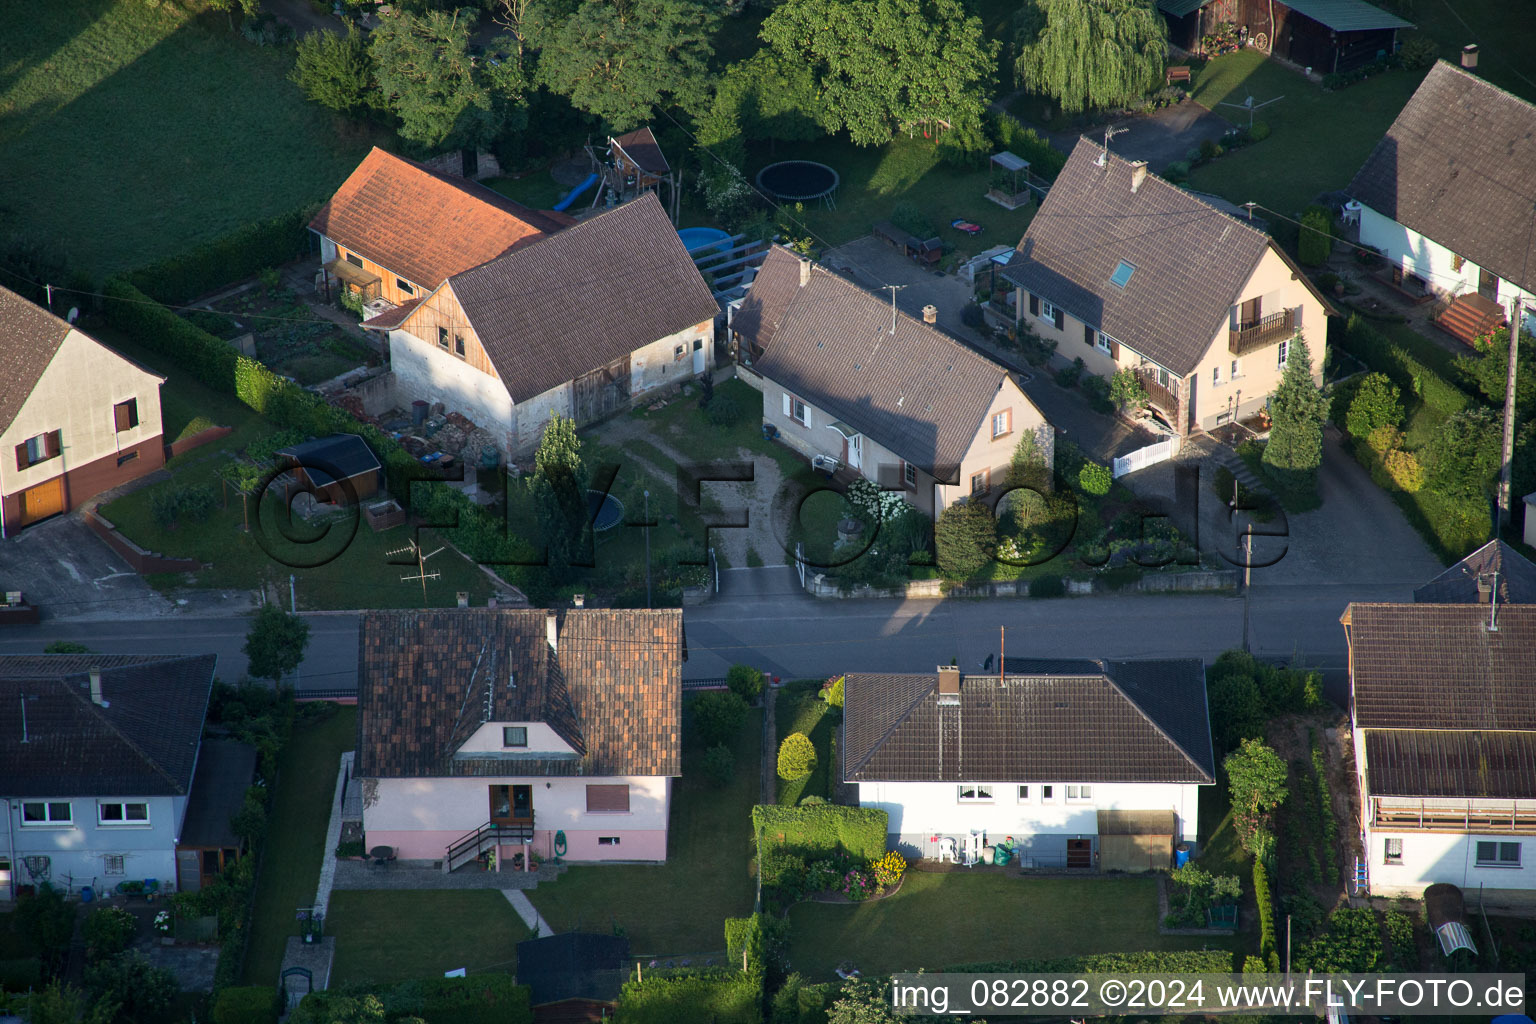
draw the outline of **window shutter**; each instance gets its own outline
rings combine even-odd
[[[626,783],[619,785],[586,785],[587,812],[610,813],[626,813],[630,811],[629,787]]]
[[[1116,341],[1111,340],[1110,353],[1112,359],[1118,362],[1120,355],[1120,344]]]
[[[16,464],[18,471],[25,470],[28,466],[26,443],[15,445],[15,454]]]
[[[1096,333],[1093,328],[1085,324],[1084,327],[1084,342],[1090,348],[1095,346],[1096,342]]]
[[[1040,301],[1037,295],[1031,293],[1029,296],[1029,311],[1031,315],[1038,316],[1040,312]]]
[[[783,396],[783,415],[787,418],[791,418],[792,414],[791,398],[787,392]]]
[[[62,430],[56,430],[46,435],[46,456],[50,458],[60,455],[62,445],[61,443]]]
[[[1054,325],[1057,330],[1062,330],[1064,327],[1064,315],[1060,307],[1053,309],[1054,315]]]
[[[1304,305],[1298,305],[1295,309],[1294,326],[1297,331],[1301,330],[1303,326],[1303,319]]]

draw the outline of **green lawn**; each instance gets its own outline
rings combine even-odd
[[[796,683],[782,688],[776,695],[777,744],[793,732],[802,732],[809,736],[816,748],[818,759],[815,769],[807,779],[793,781],[778,778],[778,804],[788,806],[796,805],[804,797],[812,795],[831,799],[833,743],[836,717],[818,693],[822,680],[809,680],[803,685]]]
[[[739,457],[739,449],[745,448],[754,454],[766,454],[778,461],[782,471],[792,474],[806,468],[806,462],[782,445],[766,441],[762,434],[763,394],[742,381],[733,378],[714,387],[714,401],[728,401],[736,406],[739,414],[735,423],[723,426],[712,423],[693,399],[674,400],[658,411],[638,406],[630,416],[645,423],[651,432],[670,446],[691,455],[702,462],[734,460]]]
[[[528,896],[556,932],[579,930],[607,932],[616,927],[624,930],[636,955],[679,955],[717,953],[724,949],[723,918],[750,913],[755,893],[747,871],[752,852],[750,810],[758,795],[762,711],[751,711],[738,746],[735,780],[724,790],[713,787],[700,772],[702,750],[691,744],[684,749],[682,778],[674,782],[667,864],[663,865],[601,865],[573,866],[552,883],[542,883]]]
[[[487,180],[484,184],[503,195],[531,208],[542,210],[552,208],[569,190],[556,182],[547,170],[538,170],[517,178],[506,177]],[[585,208],[580,199],[590,202],[591,190],[578,197],[577,208]]]
[[[861,904],[799,903],[788,911],[792,934],[789,957],[795,969],[818,981],[829,978],[839,963],[850,958],[867,976],[925,968],[932,970],[967,962],[1066,956],[1112,951],[1229,948],[1227,940],[1159,935],[1156,881],[1151,877],[1037,878],[991,873],[911,871],[895,896]]]
[[[244,970],[245,985],[276,985],[287,937],[298,934],[295,910],[313,904],[322,857],[329,855],[325,842],[341,754],[356,747],[356,709],[338,706],[327,718],[300,720],[279,762],[279,778],[275,787]]]
[[[354,984],[394,983],[414,977],[439,977],[450,969],[467,968],[470,973],[515,973],[516,943],[533,937],[501,892],[494,890],[404,891],[343,891],[333,892],[325,930],[337,938],[337,951],[331,983],[333,989]]]
[[[1422,73],[1396,69],[1330,94],[1255,50],[1245,50],[1213,59],[1199,74],[1192,95],[1197,102],[1236,123],[1247,125],[1247,112],[1219,105],[1219,101],[1242,103],[1250,93],[1257,103],[1284,96],[1257,115],[1272,128],[1271,137],[1193,170],[1189,183],[1194,189],[1214,193],[1236,203],[1254,201],[1287,217],[1294,217],[1321,192],[1345,187],[1421,81]]]
[[[1251,858],[1239,843],[1233,823],[1228,792],[1225,783],[1201,787],[1199,791],[1199,818],[1204,833],[1200,838],[1199,865],[1213,874],[1234,874],[1246,879],[1251,871]]]
[[[309,102],[286,77],[293,64],[292,48],[260,48],[230,31],[225,15],[208,12],[206,0],[151,4],[137,0],[53,0],[43,13],[35,3],[0,4],[0,169],[0,213],[15,229],[57,242],[74,264],[98,274],[142,266],[242,225],[326,198],[367,151],[369,134]]]
[[[1462,45],[1475,41],[1480,46],[1478,76],[1529,101],[1536,101],[1536,74],[1532,73],[1530,54],[1536,46],[1536,24],[1531,19],[1528,5],[1501,0],[1422,0],[1411,5],[1411,12],[1403,15],[1417,26],[1418,32],[1405,31],[1399,35],[1405,43],[1416,36],[1426,36],[1435,41],[1443,58],[1458,64]]]

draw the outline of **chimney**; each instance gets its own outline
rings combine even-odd
[[[1131,182],[1130,189],[1132,193],[1136,193],[1146,177],[1147,173],[1147,163],[1144,161],[1136,161],[1131,163]]]
[[[938,676],[938,693],[941,703],[953,703],[958,702],[960,691],[960,671],[958,667],[952,666],[939,666],[937,670]]]
[[[556,613],[552,610],[546,612],[546,634],[547,642],[551,649],[558,650],[558,621]]]
[[[1462,47],[1461,56],[1461,66],[1466,69],[1476,69],[1478,65],[1478,60],[1479,48],[1478,44],[1468,44]]]
[[[89,671],[90,689],[90,695],[93,704],[104,707],[108,706],[107,702],[103,697],[102,687],[101,670],[99,666],[92,666]]]
[[[922,308],[923,322],[931,325],[936,324],[937,314],[937,309],[935,305],[931,304],[927,304]]]
[[[458,608],[468,608],[469,604],[469,592],[459,591],[456,595]]]
[[[809,282],[811,274],[811,260],[802,258],[799,262],[799,285],[802,287],[806,286]]]
[[[580,608],[584,608],[584,594],[574,594],[572,597],[572,601],[573,607],[580,609]]]

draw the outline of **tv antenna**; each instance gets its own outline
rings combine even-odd
[[[414,555],[417,563],[418,573],[401,577],[402,583],[420,579],[422,588],[424,607],[427,600],[426,579],[437,579],[441,576],[439,572],[427,573],[426,568],[427,560],[442,552],[446,547],[441,547],[430,553],[425,553],[413,540],[408,542],[407,547],[387,552],[387,557],[393,557],[409,553]]]
[[[1246,97],[1244,102],[1240,104],[1224,101],[1217,101],[1222,105],[1247,110],[1250,116],[1249,127],[1250,133],[1253,126],[1253,116],[1255,111],[1280,100],[1286,97],[1282,96],[1255,104],[1254,98],[1251,94]]]
[[[1106,126],[1104,134],[1103,152],[1100,157],[1096,162],[1098,166],[1103,167],[1107,166],[1107,156],[1109,152],[1109,146],[1110,142],[1114,136],[1128,132],[1130,128]]]

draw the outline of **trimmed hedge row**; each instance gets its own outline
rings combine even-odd
[[[235,378],[238,353],[230,345],[170,311],[130,283],[120,278],[110,278],[102,289],[106,298],[105,313],[108,322],[151,350],[166,356],[210,388],[227,393],[235,394]]]
[[[1258,910],[1260,929],[1260,954],[1272,971],[1278,969],[1278,951],[1274,920],[1274,908],[1268,874],[1261,857],[1255,857],[1253,867],[1253,878],[1254,892]]]
[[[1384,373],[1402,388],[1417,395],[1426,406],[1446,416],[1462,411],[1472,403],[1472,396],[1410,354],[1406,348],[1392,341],[1365,321],[1359,314],[1351,316],[1342,338],[1342,347],[1371,368]]]
[[[276,1024],[279,1016],[279,992],[272,986],[226,987],[217,993],[212,1010],[212,1024]]]
[[[743,918],[726,918],[724,927],[727,946],[727,964],[734,967],[741,964],[745,952],[747,969],[765,976],[779,969],[788,940],[788,922],[759,912]]]
[[[944,967],[944,972],[963,973],[1053,973],[1074,974],[1097,973],[1236,973],[1235,956],[1231,951],[1208,950],[1188,951],[1147,951],[1082,955],[1071,957],[966,963]]]
[[[842,849],[858,861],[871,862],[883,857],[886,847],[888,816],[883,810],[826,804],[812,804],[790,807],[759,805],[752,809],[754,828],[761,837],[764,848],[780,846],[810,855],[827,855]]]
[[[337,990],[316,991],[307,996],[289,1018],[292,1024],[326,1024],[342,1018],[352,1004],[368,996],[377,997],[382,1004],[386,1018],[419,1017],[428,1024],[532,1024],[531,989],[517,984],[514,976],[502,974],[480,974],[469,978],[432,978],[408,981],[391,986],[353,986]]]
[[[648,974],[642,981],[629,981],[624,984],[613,1020],[617,1024],[762,1024],[760,976],[735,970],[717,968],[683,974],[674,972]]]
[[[307,226],[319,207],[312,204],[268,219],[245,225],[230,233],[130,273],[127,278],[131,284],[160,302],[181,303],[252,276],[264,269],[278,266],[306,255],[312,246]]]

